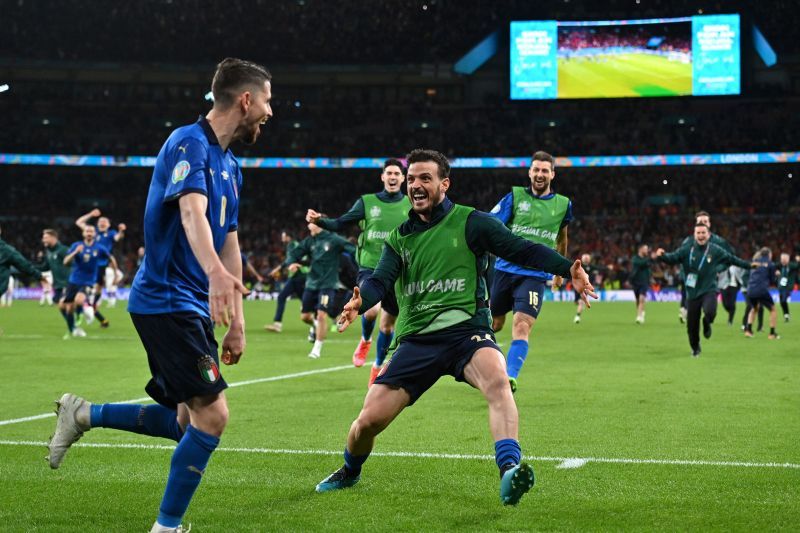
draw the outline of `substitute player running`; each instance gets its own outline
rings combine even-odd
[[[800,269],[800,255],[796,256],[795,261],[791,262],[789,253],[782,253],[780,257],[780,262],[776,273],[778,282],[779,296],[780,304],[783,312],[784,322],[789,322],[790,318],[790,314],[788,302],[790,302],[791,294],[797,281],[798,273]]]
[[[301,268],[299,261],[306,256],[310,259],[310,268],[308,273],[302,298],[301,320],[310,325],[314,334],[313,347],[307,357],[318,360],[327,334],[327,317],[336,318],[334,305],[339,277],[339,269],[340,255],[344,252],[354,255],[357,248],[344,238],[332,232],[324,230],[315,224],[309,222],[308,227],[310,235],[298,244],[288,255],[283,264],[292,274]]]
[[[358,278],[359,282],[371,275],[379,260],[384,242],[389,233],[407,218],[411,205],[406,196],[401,192],[401,186],[405,179],[403,163],[396,159],[388,159],[384,162],[381,180],[385,189],[378,193],[361,195],[348,212],[336,219],[322,217],[317,211],[309,209],[306,218],[308,222],[316,223],[322,228],[333,231],[339,231],[347,224],[358,222],[361,232],[358,243],[357,262],[359,266]],[[372,366],[369,384],[371,385],[383,363],[394,334],[394,327],[398,311],[396,297],[392,288],[384,299],[362,316],[362,333],[360,341],[353,355],[353,365],[359,367],[363,365],[370,350],[372,335],[378,314],[382,310],[376,349],[376,358]]]
[[[776,265],[772,261],[772,253],[770,248],[764,246],[753,257],[753,264],[748,281],[747,294],[749,312],[747,314],[747,321],[745,331],[745,337],[753,337],[752,325],[755,318],[756,312],[766,308],[770,314],[770,332],[767,338],[773,340],[781,338],[776,331],[777,313],[769,289],[770,285],[777,284],[776,273]]]
[[[513,505],[534,485],[534,474],[530,465],[521,462],[522,454],[518,439],[518,415],[513,395],[508,385],[504,358],[495,342],[486,300],[487,294],[485,278],[489,252],[516,263],[562,276],[572,275],[573,285],[586,296],[594,296],[592,287],[578,260],[573,264],[546,245],[532,243],[514,235],[494,218],[472,208],[452,203],[445,195],[450,185],[448,160],[440,153],[430,150],[414,150],[408,156],[408,194],[413,206],[408,219],[389,234],[380,260],[372,276],[363,281],[344,310],[340,326],[342,330],[378,302],[395,283],[400,310],[397,323],[396,349],[367,393],[361,413],[351,426],[344,454],[344,465],[317,485],[316,490],[322,492],[350,487],[359,481],[361,469],[373,448],[376,436],[388,426],[403,409],[412,404],[443,375],[450,375],[479,389],[488,402],[491,433],[495,443],[496,462],[501,474],[501,503]]]
[[[572,203],[568,198],[554,192],[551,185],[555,175],[555,160],[550,154],[538,150],[532,157],[528,173],[531,185],[527,187],[514,187],[490,212],[508,227],[513,234],[535,243],[543,244],[557,250],[561,255],[567,255],[568,225],[572,219]],[[491,292],[492,329],[497,333],[503,329],[507,312],[513,311],[512,342],[508,354],[508,377],[512,391],[516,391],[518,375],[528,354],[530,333],[541,311],[547,282],[552,279],[553,289],[559,288],[563,282],[561,276],[553,277],[550,273],[526,267],[498,257]]]
[[[282,332],[282,320],[287,299],[291,296],[301,299],[305,288],[306,276],[308,272],[308,266],[301,266],[289,273],[278,296],[276,311],[274,316],[273,323],[269,325],[264,325],[266,330],[278,333]],[[285,259],[298,246],[299,242],[291,237],[293,236],[287,231],[281,232],[281,240],[285,247]],[[276,267],[270,272],[270,276],[277,277],[284,268],[282,264]]]
[[[68,393],[59,400],[57,428],[50,444],[50,466],[58,469],[69,446],[92,427],[106,427],[170,439],[179,442],[172,455],[167,483],[157,518],[150,532],[183,532],[182,519],[228,421],[228,408],[224,390],[227,386],[218,369],[218,348],[213,329],[215,323],[230,326],[222,342],[222,361],[234,365],[245,349],[242,295],[247,292],[242,283],[241,260],[238,239],[238,209],[242,178],[240,167],[229,147],[235,140],[253,144],[260,134],[260,128],[271,116],[271,75],[258,64],[229,58],[219,63],[212,82],[213,108],[195,123],[174,130],[158,154],[144,214],[145,256],[133,282],[128,309],[146,351],[152,377],[145,389],[157,405],[94,404]]]
[[[707,225],[697,222],[694,231],[694,243],[689,246],[682,246],[673,252],[667,254],[663,248],[656,250],[656,257],[667,264],[680,264],[684,269],[687,301],[687,331],[693,357],[699,357],[701,350],[699,333],[702,310],[703,335],[708,340],[712,334],[712,326],[717,312],[717,272],[732,264],[750,270],[751,264],[729,253],[720,246],[710,242],[710,231]]]
[[[645,305],[652,275],[650,267],[655,255],[651,257],[649,245],[645,244],[640,244],[637,250],[637,254],[632,257],[631,264],[630,282],[636,299],[637,311],[636,324],[644,324],[645,320]]]
[[[64,302],[64,292],[68,285],[70,273],[70,268],[64,264],[64,260],[68,252],[68,247],[59,241],[58,234],[56,230],[49,228],[42,231],[42,243],[45,248],[45,252],[42,263],[39,266],[40,269],[50,271],[53,279],[53,299],[56,303],[61,314],[67,324],[68,330],[64,337],[66,339],[70,337],[75,329],[74,316],[72,313],[67,313],[66,306]]]

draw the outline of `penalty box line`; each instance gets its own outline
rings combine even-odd
[[[663,459],[608,458],[600,457],[565,457],[531,456],[527,460],[541,462],[558,462],[557,468],[578,468],[590,463],[642,465],[696,466],[793,469],[800,470],[800,464],[784,462],[754,462]],[[341,456],[342,450],[288,449],[281,449],[238,447],[218,447],[217,452],[274,455],[308,455]],[[485,461],[494,460],[495,456],[486,454],[463,454],[416,452],[400,451],[396,452],[388,451],[386,452],[373,452],[370,456],[455,460],[478,460]],[[158,445],[127,443],[79,443],[74,443],[72,447],[92,448],[173,451],[176,445]],[[47,447],[47,441],[26,441],[0,440],[0,446],[24,446]]]
[[[319,374],[354,368],[352,365],[341,365],[343,366],[330,367],[322,369],[312,370],[289,374],[254,379],[236,382],[228,384],[229,388],[268,382],[278,381]],[[53,412],[25,417],[5,420],[0,421],[0,426],[26,422],[31,421],[48,418],[56,416]],[[108,402],[111,403],[131,403],[152,402],[153,400],[149,397],[141,397],[117,402]]]

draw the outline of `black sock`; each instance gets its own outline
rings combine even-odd
[[[105,318],[103,315],[103,314],[96,310],[95,312],[95,316],[102,322],[105,322],[106,319]]]
[[[500,468],[500,474],[501,480],[506,471],[507,471],[517,466],[515,463],[508,463]]]
[[[775,329],[776,328],[772,327],[770,329],[770,334],[772,335],[776,335]]]

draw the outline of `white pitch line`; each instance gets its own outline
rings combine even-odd
[[[337,371],[355,367],[351,365],[343,365],[341,366],[331,367],[277,376],[268,377],[229,383],[229,387],[235,387],[260,383],[277,381]],[[26,422],[53,417],[55,416],[55,412],[42,414],[0,421],[0,426]],[[133,399],[109,403],[130,403],[149,402],[154,401],[149,397],[142,397]]]
[[[574,469],[579,468],[587,464],[587,460],[582,458],[571,458],[565,460],[556,466],[556,468],[561,469]]]
[[[751,462],[695,460],[608,458],[592,457],[588,458],[536,456],[524,458],[530,461],[561,463],[556,468],[569,461],[585,464],[590,462],[620,464],[632,464],[641,465],[646,464],[676,466],[708,466],[731,467],[768,468],[800,469],[800,464],[772,462],[763,463]],[[372,452],[370,456],[381,457],[392,457],[464,460],[494,460],[495,456],[486,454],[462,454],[400,451],[390,452]],[[278,455],[311,455],[340,456],[343,452],[339,450],[287,449],[220,447],[215,450],[221,452]],[[114,449],[173,450],[176,445],[159,445],[128,443],[94,443],[78,442],[73,447]],[[0,445],[13,446],[39,446],[46,447],[48,443],[44,441],[24,441],[0,440]]]

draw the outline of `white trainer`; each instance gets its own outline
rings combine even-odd
[[[187,527],[180,525],[176,528],[171,528],[163,526],[156,521],[151,528],[150,533],[189,533],[191,530],[191,524]]]
[[[91,428],[89,424],[91,403],[71,393],[65,393],[56,403],[57,422],[55,431],[48,445],[49,454],[47,458],[52,469],[58,469],[66,453],[72,444],[76,442]]]
[[[283,332],[282,331],[282,323],[280,322],[274,322],[273,324],[269,325],[265,325],[264,328],[265,330],[274,332],[279,333]]]
[[[81,328],[79,327],[75,327],[72,333],[73,337],[86,337],[87,335],[85,331]]]
[[[574,318],[574,323],[577,324],[581,322],[581,317],[578,315],[577,314]]]
[[[318,359],[322,356],[321,355],[320,353],[313,350],[308,354],[308,356],[309,358],[314,359]]]

